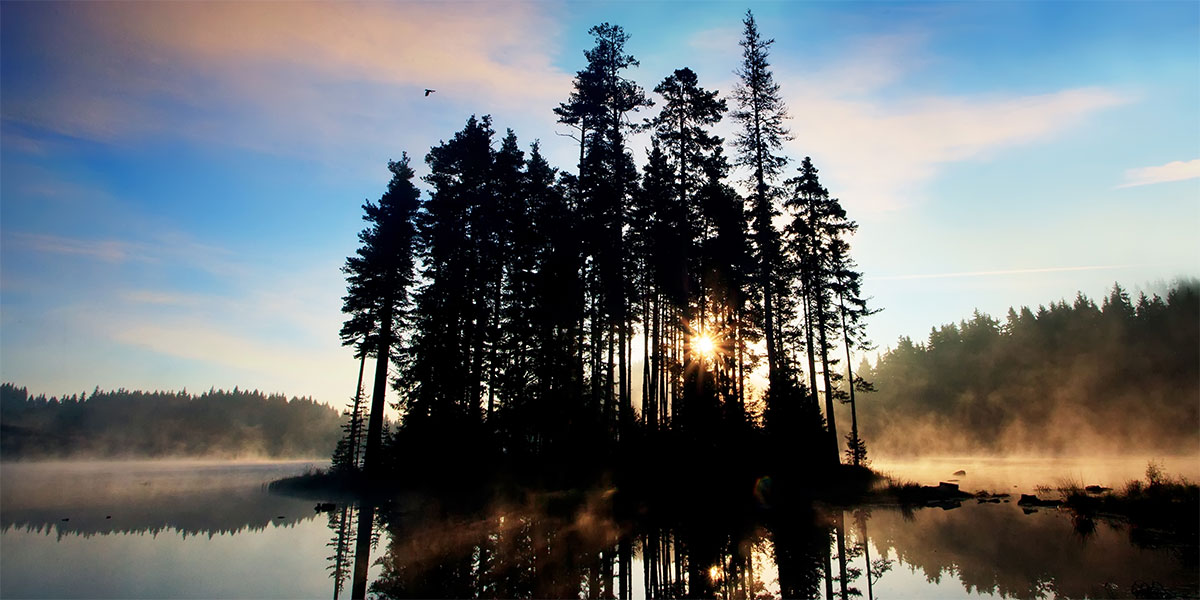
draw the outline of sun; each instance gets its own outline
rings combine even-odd
[[[693,351],[704,358],[709,358],[713,356],[715,349],[715,341],[707,333],[700,333],[692,337],[691,347]]]

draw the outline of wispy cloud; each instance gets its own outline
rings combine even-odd
[[[118,343],[147,350],[164,357],[183,371],[207,372],[215,367],[235,370],[244,383],[269,389],[292,390],[335,404],[345,391],[344,366],[349,365],[350,353],[336,342],[341,321],[340,306],[341,275],[333,264],[319,264],[303,270],[285,273],[262,272],[235,282],[227,293],[193,294],[169,288],[127,290],[118,294],[116,314],[101,325],[101,335]]]
[[[190,236],[179,232],[159,232],[145,239],[118,239],[114,238],[94,239],[18,231],[4,233],[5,245],[13,249],[36,253],[81,258],[116,264],[129,263],[161,264],[175,267],[188,266],[216,275],[232,275],[241,272],[242,268],[233,260],[232,253],[220,247],[196,241]]]
[[[695,51],[717,53],[721,55],[727,55],[739,48],[743,30],[736,26],[727,26],[707,29],[693,33],[687,40],[687,45]]]
[[[376,155],[380,145],[394,146],[416,131],[435,126],[433,115],[446,105],[457,106],[455,122],[473,111],[546,111],[569,92],[570,77],[552,64],[558,29],[553,11],[540,4],[458,3],[206,3],[174,2],[141,4],[78,4],[61,11],[48,5],[22,8],[22,12],[48,42],[39,48],[47,75],[33,85],[6,86],[4,118],[76,137],[118,143],[160,135],[308,158],[334,156],[367,146]],[[436,96],[423,98],[423,88],[438,89]]]
[[[942,279],[1032,274],[1084,271],[1111,270],[1129,268],[1137,265],[1094,265],[1091,266],[1049,267],[1043,268],[1028,268],[974,271],[930,274],[911,274],[884,276],[868,276],[867,279],[875,281],[909,280],[928,279]]]
[[[152,260],[143,245],[123,240],[89,240],[45,234],[16,232],[5,235],[14,246],[35,252],[82,257],[113,263],[132,261],[147,262]]]
[[[1102,87],[1079,87],[1034,94],[1008,93],[1003,90],[985,93],[933,94],[906,91],[905,84],[913,73],[947,59],[930,55],[923,49],[928,36],[919,32],[904,32],[853,40],[845,57],[824,68],[813,69],[806,64],[780,65],[780,81],[791,116],[789,124],[794,137],[787,150],[794,156],[812,155],[837,194],[860,210],[886,211],[916,203],[926,185],[950,163],[987,157],[990,153],[1027,144],[1045,141],[1082,124],[1102,111],[1133,101],[1128,94]]]
[[[1098,111],[1128,102],[1127,98],[1113,91],[1096,88],[1081,88],[1039,95],[986,98],[960,97],[923,98],[890,105],[878,101],[804,95],[793,102],[794,153],[802,154],[816,147],[824,160],[824,171],[838,183],[839,194],[866,208],[880,210],[900,208],[912,202],[923,184],[933,179],[948,163],[978,158],[992,152],[1049,138],[1081,122]]]
[[[113,328],[112,335],[115,340],[171,356],[225,366],[281,379],[289,373],[316,373],[329,368],[323,362],[330,354],[317,352],[318,348],[299,347],[295,344],[267,341],[255,336],[236,333],[213,327],[212,323],[186,320],[140,320]]]
[[[1187,161],[1173,161],[1163,165],[1130,169],[1124,172],[1125,182],[1116,188],[1123,188],[1200,178],[1200,158]]]

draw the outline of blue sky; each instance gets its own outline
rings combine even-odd
[[[764,35],[775,38],[772,65],[791,113],[789,157],[812,156],[827,186],[861,225],[853,249],[879,313],[869,331],[881,348],[905,334],[923,340],[931,326],[967,317],[976,308],[1000,317],[1007,307],[1073,297],[1077,289],[1098,298],[1117,280],[1134,291],[1159,289],[1176,276],[1200,276],[1200,8],[1196,2],[738,3],[716,2],[492,3],[24,3],[0,2],[0,377],[51,395],[106,388],[250,387],[342,404],[351,394],[357,365],[337,340],[344,283],[338,269],[357,242],[362,200],[378,198],[387,181],[386,161],[407,150],[419,164],[430,147],[455,133],[470,114],[493,114],[498,129],[512,127],[525,145],[536,139],[558,167],[573,169],[574,141],[558,135],[551,109],[566,97],[593,25],[605,21],[625,26],[641,66],[629,74],[649,91],[675,68],[692,67],[705,87],[727,93],[733,85],[743,12],[753,8]],[[645,138],[633,139],[635,157],[644,157]]]

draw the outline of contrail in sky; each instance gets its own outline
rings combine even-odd
[[[866,279],[879,281],[888,280],[902,280],[925,279],[950,278],[1021,274],[1101,270],[1128,268],[1136,265],[1098,265],[1096,266],[1056,267],[1044,268],[1035,268],[1000,270],[928,274],[916,274],[870,277]]]

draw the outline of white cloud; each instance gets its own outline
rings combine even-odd
[[[928,34],[910,31],[846,40],[843,57],[824,67],[780,62],[777,74],[791,117],[789,124],[794,139],[786,147],[792,157],[812,156],[828,187],[857,210],[891,210],[914,204],[927,184],[950,163],[987,157],[992,152],[1047,140],[1087,121],[1102,110],[1131,102],[1130,96],[1102,87],[1083,87],[1028,94],[997,92],[949,95],[912,92],[908,84],[914,75],[950,59],[931,55],[924,49]]]
[[[822,159],[818,165],[836,185],[838,195],[870,210],[894,209],[911,203],[920,191],[948,163],[978,158],[994,151],[1051,138],[1101,110],[1128,102],[1127,98],[1108,89],[1082,88],[1028,96],[962,97],[923,97],[897,103],[871,99],[854,99],[810,93],[791,98],[792,130],[795,138],[790,144],[790,151],[801,156],[818,148]]]
[[[1123,188],[1200,178],[1200,158],[1187,161],[1173,161],[1160,166],[1156,166],[1137,168],[1127,170],[1124,175],[1125,183],[1116,187]]]

